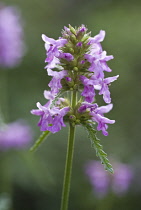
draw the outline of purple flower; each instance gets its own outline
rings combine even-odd
[[[107,128],[108,130],[108,125],[106,124],[114,124],[115,122],[115,120],[111,120],[103,116],[105,115],[102,114],[107,113],[112,109],[113,105],[111,104],[104,106],[98,107],[98,105],[96,104],[92,104],[85,102],[84,101],[78,110],[80,112],[82,112],[89,111],[91,116],[92,121],[97,122],[98,126],[97,125],[97,130],[99,131],[101,130],[103,134],[103,135],[107,136],[108,135]]]
[[[50,69],[46,70],[48,71],[48,75],[50,76],[54,76],[53,77],[49,84],[48,85],[51,89],[52,93],[57,94],[62,87],[61,80],[63,78],[68,74],[66,70],[63,70],[59,72],[55,71],[53,71]]]
[[[81,95],[85,96],[85,99],[86,101],[92,103],[94,99],[95,93],[94,89],[99,90],[100,90],[100,95],[103,94],[104,101],[107,103],[109,103],[111,102],[109,89],[108,88],[107,81],[108,81],[112,82],[118,78],[118,76],[114,77],[111,77],[111,81],[110,78],[104,79],[104,71],[106,71],[110,72],[111,70],[108,66],[106,62],[114,57],[112,56],[108,56],[106,55],[106,51],[100,52],[98,48],[96,52],[96,49],[95,52],[89,54],[85,54],[84,56],[85,60],[86,58],[91,65],[90,66],[88,70],[92,73],[94,74],[88,77],[91,77],[86,80],[83,79],[82,82],[84,86],[84,89]],[[91,89],[90,91],[89,84],[91,85]]]
[[[89,161],[85,167],[85,172],[88,177],[91,184],[93,188],[93,190],[97,197],[103,197],[108,193],[109,187],[110,182],[108,174],[103,168],[103,167],[99,161]]]
[[[21,121],[17,121],[17,122],[10,123],[1,127],[0,130],[0,150],[6,150],[12,148],[18,149],[23,148],[29,144],[31,142],[32,138],[32,133],[31,129],[25,122]]]
[[[53,58],[45,67],[45,69],[51,69],[56,68],[59,63],[60,65],[60,62],[58,58],[54,57]],[[46,62],[47,62],[47,61],[46,60]]]
[[[57,57],[60,59],[64,59],[68,61],[72,61],[74,59],[73,55],[72,55],[69,53],[63,53],[61,51]]]
[[[80,81],[81,79],[83,86],[84,84],[84,88],[81,94],[83,96],[84,96],[86,102],[92,103],[94,100],[95,94],[95,90],[99,90],[99,95],[103,95],[103,100],[107,103],[111,103],[110,93],[109,88],[110,83],[116,80],[120,76],[118,75],[113,77],[109,77],[104,79],[103,77],[104,77],[103,71],[101,69],[99,65],[99,71],[98,71],[88,79],[88,78],[84,76],[80,76]]]
[[[97,130],[101,130],[106,137],[108,134],[107,130],[108,124],[112,124],[116,121],[104,117],[104,113],[109,112],[112,108],[112,104],[107,105],[109,106],[98,107],[98,105],[92,103],[95,101],[96,93],[95,89],[99,91],[99,95],[103,95],[103,98],[106,103],[110,103],[111,101],[110,94],[108,86],[112,82],[118,78],[118,76],[105,78],[105,71],[109,72],[113,71],[107,66],[107,61],[113,59],[113,55],[107,56],[106,51],[103,51],[101,43],[104,39],[105,35],[105,31],[101,30],[97,36],[91,37],[90,36],[91,33],[87,33],[87,28],[83,25],[73,28],[70,24],[68,27],[64,27],[64,29],[62,32],[62,37],[56,40],[48,37],[43,34],[42,38],[45,43],[46,54],[47,56],[45,62],[47,62],[46,68],[49,76],[52,76],[52,78],[48,85],[51,91],[45,91],[44,95],[48,102],[43,106],[39,103],[37,103],[38,110],[32,110],[32,114],[38,115],[40,116],[40,120],[38,124],[41,128],[42,131],[48,130],[52,132],[56,132],[60,130],[63,125],[64,127],[63,119],[66,114],[65,120],[70,123],[74,126],[79,124],[86,125],[86,123],[93,123],[93,121],[97,123]],[[80,93],[80,95],[84,99],[80,107],[80,101],[74,100],[75,103],[71,103],[67,100],[63,101],[62,98],[58,99],[58,93],[61,94],[69,91]],[[73,106],[69,108],[69,104],[73,104]],[[74,117],[71,120],[71,114]],[[74,94],[71,95],[75,96]]]
[[[79,28],[77,32],[77,36],[79,33],[83,33],[87,31],[87,29],[83,23]]]
[[[130,185],[133,177],[133,169],[129,165],[121,163],[114,163],[115,167],[115,171],[113,175],[107,173],[102,166],[100,162],[101,161],[90,161],[86,164],[85,168],[85,172],[88,177],[91,184],[93,188],[95,194],[100,197],[106,196],[110,188],[116,195],[120,196],[126,193],[129,188]]]
[[[24,53],[23,33],[21,19],[19,11],[15,8],[13,7],[9,7],[1,6],[0,9],[0,65],[4,67],[12,67],[18,64],[20,61]]]
[[[67,114],[70,109],[70,107],[65,107],[61,109],[58,108],[60,107],[52,107],[54,108],[50,109],[50,100],[48,103],[43,106],[38,102],[37,104],[38,110],[32,110],[31,113],[35,115],[41,116],[40,120],[38,124],[41,128],[40,129],[41,131],[45,131],[47,130],[53,133],[55,133],[61,130],[61,128],[66,126],[63,121],[63,117]]]
[[[65,78],[67,82],[71,82],[72,81],[71,77],[65,77]]]
[[[53,59],[54,57],[55,55],[55,57],[59,56],[59,52],[58,48],[63,47],[67,42],[67,40],[65,39],[61,39],[61,38],[57,40],[55,40],[52,38],[47,37],[46,35],[42,34],[42,38],[45,43],[45,48],[47,52],[47,57],[45,61],[50,63]]]
[[[84,86],[83,93],[82,91],[81,95],[84,96],[85,100],[86,101],[90,103],[92,103],[94,100],[95,93],[94,88],[94,81],[91,80],[84,76],[80,76],[80,80],[81,80]]]
[[[117,76],[111,77],[110,77],[103,79],[103,81],[101,83],[101,88],[99,94],[99,95],[103,95],[103,98],[106,103],[111,103],[110,93],[109,88],[110,83],[116,80],[118,80],[116,79],[120,76],[118,74]]]
[[[75,45],[78,47],[82,47],[83,43],[82,45],[82,42],[79,42]]]
[[[89,45],[94,43],[98,43],[103,41],[105,37],[105,31],[104,30],[100,30],[99,34],[93,37],[94,38],[90,37],[89,40],[88,45],[89,43]]]
[[[95,72],[96,74],[98,70],[99,72],[99,66],[101,70],[104,71],[110,72],[112,71],[108,66],[106,62],[114,58],[113,57],[112,55],[108,56],[106,55],[106,51],[101,51],[100,53],[99,48],[95,48],[92,52],[92,49],[90,54],[85,54],[85,59],[87,59],[91,64],[89,68],[90,73],[91,72]]]
[[[97,57],[97,61],[99,61],[101,66],[103,70],[104,71],[111,72],[112,71],[108,66],[106,62],[114,58],[113,55],[108,55],[110,56],[105,55],[108,53],[105,51],[104,51],[98,56]]]
[[[62,31],[62,35],[65,36],[68,34],[69,35],[73,34],[72,33],[68,27],[64,26],[64,30]]]
[[[51,100],[48,102],[51,103],[55,97],[54,93],[53,95],[51,91],[49,91],[45,90],[44,92],[44,96],[47,100]]]
[[[121,195],[127,192],[127,190],[128,190],[133,177],[133,170],[129,165],[125,164],[117,163],[115,166],[115,171],[113,179],[112,188],[115,194],[120,195]]]

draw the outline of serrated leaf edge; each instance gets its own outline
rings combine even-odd
[[[113,168],[109,161],[107,157],[107,153],[103,151],[103,147],[100,143],[100,139],[98,139],[96,135],[96,131],[93,127],[92,125],[88,124],[83,126],[87,129],[85,130],[87,130],[89,139],[91,140],[92,146],[96,151],[96,156],[100,158],[101,162],[104,166],[105,170],[106,170],[113,174],[114,172]]]

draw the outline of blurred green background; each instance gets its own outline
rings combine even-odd
[[[116,124],[109,126],[109,137],[104,137],[99,132],[98,136],[100,137],[105,150],[110,155],[108,156],[132,165],[135,171],[134,179],[129,190],[124,196],[118,197],[112,194],[107,195],[104,199],[99,200],[93,195],[91,186],[84,173],[84,166],[88,160],[97,159],[85,132],[82,128],[78,127],[76,137],[74,161],[70,195],[69,210],[128,210],[141,209],[141,186],[140,182],[141,170],[140,159],[141,137],[140,133],[141,125],[140,115],[141,99],[140,82],[141,74],[141,1],[137,0],[133,1],[129,0],[92,0],[85,1],[83,0],[60,0],[56,1],[42,0],[39,1],[35,0],[4,0],[5,5],[16,6],[20,9],[24,24],[24,35],[27,51],[20,65],[14,69],[0,71],[1,103],[6,122],[11,122],[21,118],[26,120],[31,126],[34,132],[34,142],[40,134],[39,128],[37,127],[38,117],[31,115],[30,110],[36,107],[36,102],[40,101],[42,105],[46,102],[43,96],[43,91],[49,87],[47,85],[50,79],[47,75],[44,69],[45,51],[41,35],[43,33],[50,37],[59,38],[62,27],[67,25],[78,26],[84,23],[92,33],[92,36],[96,35],[101,29],[106,31],[106,37],[102,45],[109,55],[114,55],[114,59],[107,64],[114,70],[106,76],[111,76],[120,75],[119,79],[111,85],[110,89],[114,108],[107,116],[111,119],[116,119]],[[68,127],[63,129],[58,133],[52,135],[47,139],[36,153],[32,154],[28,151],[17,151],[1,152],[0,157],[0,195],[11,200],[7,205],[12,206],[5,209],[8,210],[56,210],[60,208],[61,194],[66,152]],[[0,210],[5,210],[1,206]],[[101,104],[104,104],[101,99]]]

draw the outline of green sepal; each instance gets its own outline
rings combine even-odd
[[[63,90],[59,92],[55,97],[52,102],[50,106],[50,108],[54,108],[53,107],[58,99],[62,94],[64,91],[65,90]]]
[[[91,141],[92,145],[92,146],[96,151],[96,156],[100,158],[101,162],[104,166],[105,170],[106,170],[113,174],[114,172],[114,171],[111,164],[110,163],[107,157],[107,154],[103,151],[103,147],[100,143],[100,140],[98,139],[96,135],[96,130],[92,127],[94,126],[90,124],[86,124],[84,125],[88,133],[88,136]]]
[[[47,136],[52,132],[48,131],[46,131],[42,132],[42,133],[35,143],[34,144],[30,149],[31,152],[35,151],[45,139],[46,137],[47,139]]]

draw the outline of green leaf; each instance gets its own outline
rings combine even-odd
[[[47,137],[50,133],[50,131],[46,131],[42,132],[42,133],[35,143],[34,144],[30,149],[31,152],[35,151],[45,139],[46,137],[47,139]]]
[[[110,163],[107,157],[107,154],[103,151],[103,147],[100,143],[100,141],[97,137],[96,135],[96,131],[93,127],[93,125],[87,124],[88,125],[84,125],[88,133],[88,136],[91,141],[93,149],[94,148],[95,148],[97,157],[99,157],[101,161],[101,162],[104,166],[105,170],[109,171],[110,173],[114,173],[114,171],[111,164]]]

